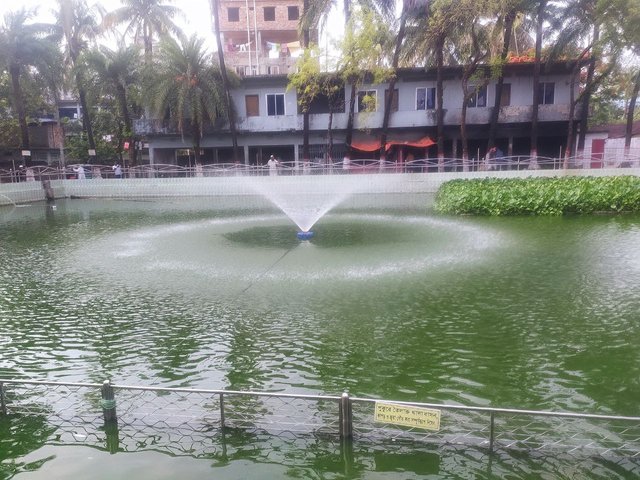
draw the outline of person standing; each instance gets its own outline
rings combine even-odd
[[[279,163],[276,158],[272,155],[271,155],[267,163],[267,164],[269,168],[269,175],[272,176],[276,176],[277,174],[277,168],[279,164]]]
[[[343,158],[342,167],[342,172],[343,174],[347,174],[350,173],[351,164],[350,157],[347,155],[346,154]]]
[[[77,173],[77,178],[78,180],[82,180],[86,179],[85,171],[83,166],[81,165],[77,166],[79,167],[75,167],[74,166],[73,171]]]
[[[114,174],[115,178],[121,179],[122,177],[122,168],[120,164],[118,163],[112,166],[112,168],[114,170]]]

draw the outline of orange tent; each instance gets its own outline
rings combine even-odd
[[[385,150],[389,150],[393,146],[406,146],[420,148],[427,148],[436,143],[428,135],[420,138],[408,140],[403,138],[399,135],[395,135],[391,134],[385,146]],[[373,152],[380,149],[380,140],[377,138],[366,136],[368,137],[361,137],[352,141],[351,148],[364,152]]]

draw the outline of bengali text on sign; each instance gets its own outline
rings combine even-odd
[[[441,411],[439,410],[421,407],[415,407],[383,402],[376,402],[374,418],[375,422],[388,423],[437,431],[440,429],[440,425]]]

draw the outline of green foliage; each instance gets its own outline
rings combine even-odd
[[[298,59],[296,71],[288,76],[289,82],[287,89],[292,89],[296,89],[298,103],[302,112],[308,111],[311,102],[321,93],[323,80],[320,72],[319,51],[316,46],[312,45],[305,49],[302,56]]]
[[[104,108],[96,112],[93,122],[96,148],[96,163],[103,164],[111,164],[116,160],[120,160],[120,152],[118,152],[117,133],[121,127],[119,120],[113,112],[116,112],[115,107],[111,108]],[[89,144],[86,136],[83,132],[81,124],[77,122],[70,122],[65,126],[65,130],[68,135],[65,141],[65,147],[68,164],[75,163],[88,163],[90,159],[88,154]]]
[[[384,83],[389,79],[393,72],[384,61],[384,51],[390,44],[391,37],[388,28],[374,10],[362,9],[355,12],[348,23],[343,40],[339,46],[341,55],[337,70],[345,83],[352,83],[358,86],[365,82],[365,77],[372,75],[372,83]]]
[[[435,208],[439,213],[482,215],[496,216],[586,214],[598,212],[608,212],[615,213],[640,211],[640,178],[633,176],[618,176],[616,177],[580,177],[501,179],[454,180],[443,184],[437,193]]]

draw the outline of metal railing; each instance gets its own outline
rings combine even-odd
[[[103,443],[105,427],[111,432],[111,442],[128,451],[143,449],[152,442],[155,447],[182,454],[205,454],[213,436],[231,431],[241,431],[256,435],[293,435],[297,437],[320,436],[378,445],[388,442],[406,442],[410,445],[460,445],[489,451],[510,450],[553,452],[580,455],[640,459],[640,417],[525,410],[397,401],[391,402],[343,395],[332,396],[206,389],[170,388],[84,383],[70,383],[0,379],[0,419],[24,416],[36,417],[55,430],[55,443]],[[439,430],[429,430],[416,426],[380,422],[375,415],[376,404],[393,405],[398,408],[427,409],[439,412],[440,420]]]
[[[201,165],[180,166],[172,164],[141,165],[123,168],[123,178],[162,178],[248,176],[287,175],[314,175],[392,173],[428,173],[449,172],[551,170],[598,168],[625,168],[640,167],[640,155],[623,155],[614,160],[595,159],[582,157],[574,157],[569,159],[544,157],[514,156],[490,160],[480,159],[470,159],[466,161],[459,158],[429,159],[417,159],[405,162],[397,162],[372,159],[363,159],[351,160],[347,168],[342,161],[329,162],[319,159],[307,162],[280,162],[275,172],[266,165],[255,165],[236,163],[221,163]],[[70,164],[64,167],[38,166],[13,170],[0,169],[0,183],[9,183],[61,179],[77,179],[79,175],[78,168],[81,164]],[[115,179],[115,173],[111,165],[91,165],[83,164],[83,174],[85,179]]]

